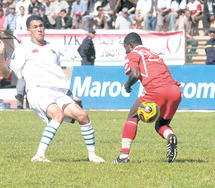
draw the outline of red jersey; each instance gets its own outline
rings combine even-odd
[[[4,24],[6,17],[7,16],[3,15],[0,17],[0,30],[3,30],[4,28]]]
[[[197,0],[193,1],[195,2],[189,2],[187,5],[187,9],[193,13],[191,14],[196,14],[198,12],[202,12],[202,8],[201,3]]]
[[[128,54],[126,55],[125,60],[125,71],[127,76],[129,74],[131,69],[134,68],[139,68],[141,74],[139,78],[142,84],[145,88],[145,90],[154,89],[162,86],[163,85],[175,84],[178,85],[179,83],[174,81],[169,71],[162,58],[157,54],[149,49],[146,48],[141,45],[139,45],[133,50]]]

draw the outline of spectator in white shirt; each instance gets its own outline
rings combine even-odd
[[[17,16],[16,25],[16,29],[19,30],[27,29],[26,25],[26,21],[28,17],[29,16],[25,14],[25,8],[22,6],[20,6],[19,11],[20,13],[18,17]]]
[[[68,5],[67,1],[63,0],[55,0],[50,4],[50,8],[51,14],[46,16],[48,16],[48,19],[53,29],[54,28],[56,27],[56,20],[59,15],[60,15],[60,11],[64,9],[65,9],[68,14],[69,7],[69,3]]]
[[[169,13],[170,15],[171,11],[171,0],[158,0],[157,9],[158,7],[157,23],[156,28],[155,30],[159,32],[161,32],[163,29],[164,22],[169,23],[170,19]]]
[[[43,5],[45,8],[45,15],[47,16],[51,15],[52,11],[51,13],[52,10],[51,9],[51,3],[53,3],[49,0],[45,0],[43,3]]]
[[[21,0],[17,2],[16,7],[16,12],[19,13],[20,13],[20,8],[21,6],[24,7],[25,11],[25,15],[28,15],[28,8],[30,4],[30,0]]]
[[[152,0],[152,5],[151,10],[149,16],[150,14],[149,18],[148,25],[149,30],[155,31],[157,20],[157,0]]]
[[[169,31],[173,31],[176,30],[175,25],[177,19],[178,19],[182,12],[183,11],[186,9],[186,0],[173,0],[171,3],[171,11],[170,16]]]
[[[128,8],[123,8],[122,11],[122,15],[117,17],[116,21],[115,22],[115,29],[123,30],[128,29],[132,29],[133,27],[132,21],[131,19],[128,15]]]
[[[137,29],[141,29],[143,28],[144,30],[148,30],[148,22],[150,11],[151,13],[152,0],[138,0],[135,13],[136,17]],[[142,24],[142,22],[143,23],[143,27]],[[143,22],[144,21],[144,24]]]

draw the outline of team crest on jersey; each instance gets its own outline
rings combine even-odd
[[[39,52],[38,49],[35,49],[31,51],[34,53]]]

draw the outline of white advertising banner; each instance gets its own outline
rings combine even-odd
[[[93,39],[96,51],[96,58],[95,65],[112,65],[110,66],[119,65],[124,65],[125,50],[123,45],[123,41],[126,35],[131,32],[136,32],[141,36],[143,43],[145,47],[149,48],[160,55],[164,60],[167,65],[181,65],[185,64],[185,41],[184,32],[182,31],[163,33],[148,32],[141,30],[96,30],[96,35],[94,39]],[[55,43],[60,48],[63,55],[61,59],[62,66],[71,66],[80,65],[81,58],[78,53],[77,50],[79,46],[87,35],[87,31],[81,30],[46,30],[46,34],[45,39],[50,42]],[[16,31],[15,36],[22,42],[30,39],[30,35],[26,32]]]

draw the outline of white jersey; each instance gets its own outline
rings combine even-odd
[[[143,15],[147,14],[147,12],[150,12],[152,4],[152,1],[150,0],[139,0],[137,3],[136,10],[140,10],[140,16],[145,16]]]
[[[56,45],[54,46],[47,42],[45,45],[40,45],[35,43],[31,40],[24,44],[20,44],[15,50],[13,54],[9,63],[9,67],[17,74],[21,70],[24,78],[26,82],[26,91],[27,91],[36,87],[45,86],[57,88],[68,88],[63,70],[61,69],[60,60],[60,55],[59,50],[56,49]]]

